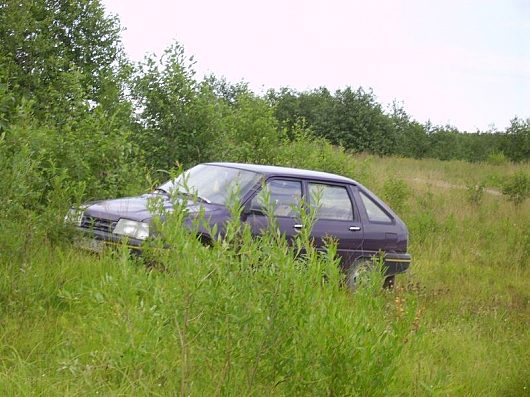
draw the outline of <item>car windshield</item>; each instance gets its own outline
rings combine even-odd
[[[200,164],[182,173],[179,177],[160,186],[157,190],[165,191],[170,194],[177,194],[179,193],[196,196],[199,200],[210,203],[226,205],[232,194],[239,192],[239,198],[243,197],[251,188],[257,184],[261,177],[261,174],[245,170],[235,168],[213,165]]]

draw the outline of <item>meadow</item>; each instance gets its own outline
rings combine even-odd
[[[505,130],[462,132],[455,127],[418,122],[398,104],[381,104],[371,89],[344,87],[332,92],[323,87],[301,92],[286,87],[257,94],[244,82],[232,83],[214,75],[197,77],[194,59],[175,41],[161,55],[149,54],[139,63],[128,59],[121,41],[122,27],[117,17],[108,14],[99,0],[67,1],[4,0],[0,12],[0,396],[218,396],[530,396],[530,119],[515,117]],[[133,257],[124,246],[97,255],[79,250],[73,243],[73,231],[63,224],[69,206],[96,199],[120,197],[145,193],[183,168],[210,161],[226,161],[289,166],[326,171],[352,177],[377,193],[395,209],[409,227],[413,263],[408,274],[398,276],[394,290],[382,290],[380,273],[367,274],[354,294],[343,287],[332,243],[325,256],[315,254],[305,231],[291,248],[275,230],[255,240],[236,221],[225,238],[206,248],[182,228],[182,212],[177,210],[165,225],[169,249],[151,246],[142,258]]]
[[[77,250],[68,239],[69,231],[60,225],[61,212],[44,219],[56,219],[57,237],[52,239],[22,223],[1,235],[0,271],[0,390],[3,395],[233,395],[486,396],[522,396],[530,394],[530,235],[530,202],[515,205],[496,191],[495,179],[530,170],[528,165],[495,165],[350,155],[324,145],[305,158],[308,168],[326,169],[353,176],[387,200],[408,224],[413,264],[409,273],[398,277],[395,290],[382,291],[380,274],[371,274],[354,294],[342,287],[332,245],[326,258],[312,251],[306,234],[299,237],[299,244],[308,248],[307,257],[294,257],[281,237],[273,232],[256,241],[234,223],[226,239],[208,249],[182,230],[179,211],[167,225],[172,249],[151,251],[157,260],[155,267],[129,255],[125,247],[96,255]],[[474,183],[485,183],[483,192],[473,194]],[[304,148],[295,143],[286,149],[293,153]],[[283,164],[292,165],[293,156],[284,157]]]

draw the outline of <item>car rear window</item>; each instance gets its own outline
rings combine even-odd
[[[364,193],[360,190],[360,195],[368,216],[369,220],[372,222],[376,222],[391,223],[392,219],[369,197]]]

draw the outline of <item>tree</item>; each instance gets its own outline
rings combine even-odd
[[[88,197],[105,197],[127,192],[142,171],[142,157],[138,147],[131,142],[132,110],[130,103],[124,99],[124,86],[127,70],[120,43],[120,25],[115,17],[107,17],[99,0],[5,0],[0,3],[0,125],[4,159],[3,164],[5,173],[29,175],[26,184],[34,195],[19,199],[26,207],[47,206],[55,193],[72,198],[74,190],[67,187],[77,186]]]
[[[511,126],[507,128],[504,149],[505,154],[513,161],[526,161],[530,160],[530,119],[524,120],[515,117],[511,122]]]
[[[411,120],[410,116],[406,113],[404,109],[395,102],[392,105],[390,118],[393,126],[396,142],[395,154],[408,157],[419,158],[423,158],[427,152],[429,144],[429,138],[423,125],[422,125],[416,121]]]
[[[238,94],[232,106],[227,107],[223,115],[216,147],[216,156],[218,160],[225,160],[265,164],[273,162],[277,149],[282,143],[283,134],[278,122],[274,115],[274,109],[267,100],[248,92]]]
[[[110,94],[115,95],[121,91],[115,87],[117,70],[122,57],[122,51],[120,37],[120,26],[116,17],[107,17],[99,0],[4,0],[0,5],[0,55],[5,73],[11,88],[18,98],[24,97],[33,101],[33,112],[40,119],[52,118],[58,123],[64,122],[63,117],[69,117],[72,113],[85,111],[96,106]],[[106,100],[109,104],[114,102],[116,98]]]
[[[150,56],[136,68],[132,86],[132,96],[138,110],[136,140],[148,154],[151,166],[166,169],[174,166],[177,161],[186,166],[209,159],[216,128],[217,117],[215,96],[208,84],[199,84],[195,79],[194,64],[193,57],[187,57],[182,46],[176,43],[168,48],[160,59]]]
[[[384,155],[392,154],[395,149],[395,136],[392,124],[390,118],[384,114],[380,104],[376,100],[371,90],[367,92],[360,88],[354,91],[349,86],[345,89],[336,91],[334,98],[334,107],[332,115],[332,128],[328,133],[328,138],[331,142],[340,144],[344,147],[356,151],[364,151]]]

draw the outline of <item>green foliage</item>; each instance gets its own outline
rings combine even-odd
[[[392,179],[387,179],[383,185],[383,199],[398,213],[405,209],[406,203],[411,194],[411,191],[409,187],[403,180],[395,178],[390,178]]]
[[[506,136],[504,148],[505,153],[514,161],[528,161],[530,158],[530,119],[524,120],[516,118],[511,121],[511,124],[506,131]]]
[[[396,146],[391,153],[416,158],[423,158],[428,154],[429,146],[429,137],[426,133],[425,127],[410,118],[410,117],[401,106],[399,106],[395,101],[392,105],[392,112],[390,116],[392,125],[395,132]]]
[[[366,92],[360,88],[354,91],[349,87],[345,89],[337,91],[335,95],[336,102],[334,104],[334,125],[337,127],[335,131],[330,131],[328,138],[333,142],[337,142],[347,149],[351,149],[355,151],[368,152],[383,155],[393,153],[395,145],[395,136],[389,118],[385,116],[379,104],[376,100],[374,95],[371,91]]]
[[[513,202],[515,205],[519,205],[525,201],[530,195],[530,177],[525,173],[521,171],[509,177],[503,184],[502,189],[502,193],[507,196],[509,200]]]
[[[7,244],[6,250],[16,256],[25,252],[27,244],[37,238],[64,239],[63,216],[69,206],[91,199],[110,197],[140,192],[144,174],[142,158],[137,147],[130,141],[129,132],[122,124],[119,115],[103,112],[100,107],[85,115],[84,120],[69,123],[61,128],[44,124],[36,120],[31,111],[31,103],[23,101],[12,118],[12,123],[2,132],[0,140],[0,189],[3,193],[3,199],[0,204],[1,222],[6,235],[0,237],[0,251]],[[12,233],[19,236],[18,242],[4,238]]]
[[[238,94],[233,99],[233,103],[229,106],[224,102],[219,105],[224,107],[220,130],[216,140],[216,151],[215,158],[233,161],[265,164],[274,162],[275,153],[281,143],[282,136],[278,131],[278,124],[273,114],[273,110],[266,101],[250,93],[246,92]]]
[[[285,138],[280,145],[277,146],[274,160],[274,164],[292,167],[303,168],[330,172],[351,177],[360,181],[367,181],[369,176],[370,159],[358,159],[352,160],[352,157],[346,153],[342,147],[332,145],[325,139],[321,137],[317,137],[301,123],[295,125],[291,133],[292,139]]]
[[[120,27],[115,18],[105,16],[103,8],[98,0],[77,1],[5,2],[0,5],[0,118],[2,178],[0,184],[7,200],[1,204],[7,222],[24,223],[52,237],[58,230],[54,227],[62,223],[62,217],[55,214],[56,210],[64,211],[71,204],[87,198],[113,196],[138,189],[143,161],[141,154],[130,138],[132,106],[124,100],[123,82],[127,75],[127,69],[123,61],[119,35]]]
[[[502,165],[507,163],[507,159],[503,152],[501,151],[493,151],[487,155],[487,163],[493,165]]]
[[[435,127],[430,133],[429,139],[431,146],[428,156],[442,160],[450,160],[459,158],[462,148],[461,140],[459,140],[459,133],[456,128],[449,126],[443,127]]]
[[[337,90],[333,96],[324,88],[299,94],[287,89],[283,89],[279,92],[269,91],[268,98],[275,107],[278,119],[291,132],[298,121],[302,119],[306,121],[316,135],[324,137],[332,143],[354,151],[364,151],[379,154],[391,154],[395,145],[395,135],[389,118],[385,115],[372,92],[366,92],[361,88],[354,91],[349,87],[343,90]]]
[[[371,91],[367,92],[361,88],[354,90],[348,87],[332,94],[325,88],[300,93],[286,88],[268,91],[267,98],[275,108],[275,114],[281,126],[287,129],[288,136],[292,138],[292,131],[296,124],[303,120],[316,136],[325,137],[329,141],[352,151],[386,155],[391,154],[417,158],[431,157],[443,160],[460,159],[475,162],[486,161],[491,153],[503,153],[513,161],[524,161],[530,158],[527,148],[528,134],[528,123],[518,119],[512,120],[512,126],[503,133],[491,131],[487,132],[463,133],[451,126],[432,126],[429,122],[423,125],[412,119],[398,103],[394,102],[388,112],[384,111]]]
[[[108,91],[103,87],[118,84],[114,81],[116,67],[121,58],[120,35],[120,27],[115,17],[106,17],[99,0],[67,1],[24,1],[6,0],[0,7],[0,61],[11,88],[16,94],[18,99],[24,97],[34,101],[34,111],[37,119],[50,119],[57,123],[61,123],[73,113],[82,113],[89,108],[89,100],[99,104]]]
[[[0,56],[0,133],[5,130],[8,126],[10,122],[11,117],[14,115],[16,106],[16,99],[14,94],[11,90],[9,86],[9,81],[7,78],[2,61],[1,54]]]
[[[135,140],[149,155],[148,160],[152,167],[166,169],[173,167],[177,163],[188,165],[208,159],[212,148],[210,147],[217,131],[217,119],[218,115],[215,111],[215,101],[212,93],[207,85],[199,85],[194,78],[193,58],[185,55],[183,47],[176,43],[167,49],[159,61],[153,56],[146,57],[145,61],[139,65],[134,74],[132,84],[132,96],[140,112],[138,116]]]
[[[514,119],[506,132],[464,134],[450,126],[420,125],[396,105],[386,113],[372,92],[348,88],[331,93],[325,88],[301,93],[286,89],[255,96],[245,83],[233,84],[211,76],[200,82],[194,77],[193,62],[176,43],[159,59],[152,55],[134,68],[122,56],[117,19],[106,16],[98,0],[33,2],[8,0],[0,4],[0,341],[0,390],[7,395],[121,394],[274,395],[519,395],[528,390],[528,288],[530,248],[528,211],[529,177],[525,163],[528,159],[528,120]],[[131,258],[125,246],[96,257],[65,245],[72,233],[62,225],[67,206],[93,199],[137,193],[158,182],[158,171],[209,160],[258,162],[329,171],[358,179],[369,187],[382,186],[383,196],[408,224],[414,263],[409,276],[401,276],[395,292],[380,291],[381,275],[376,273],[352,295],[343,288],[333,243],[322,256],[310,248],[308,227],[290,248],[274,228],[259,239],[251,239],[249,230],[240,227],[238,207],[226,237],[207,248],[182,228],[183,212],[177,209],[166,225],[165,250],[157,242],[150,247],[151,267]],[[459,159],[481,163],[445,162],[349,155],[348,150],[422,158]],[[519,207],[517,211],[484,187],[497,187]],[[485,183],[464,188],[469,175]],[[432,185],[427,192],[421,186],[422,180]]]
[[[179,208],[167,218],[162,231],[169,246],[166,250],[153,251],[161,270],[148,270],[131,260],[124,251],[109,252],[98,258],[82,256],[69,249],[61,251],[48,248],[34,252],[21,273],[18,266],[0,266],[0,309],[4,323],[0,333],[3,343],[0,365],[0,387],[9,394],[29,386],[41,394],[63,394],[75,386],[78,393],[121,394],[148,393],[194,395],[232,394],[247,395],[385,395],[394,380],[400,355],[406,343],[411,343],[417,335],[413,324],[416,306],[414,299],[400,297],[399,305],[394,304],[394,295],[381,290],[381,274],[362,283],[353,296],[341,286],[341,277],[332,245],[326,255],[319,255],[311,246],[306,234],[301,234],[295,246],[306,247],[306,254],[295,256],[292,248],[272,229],[259,239],[252,239],[247,228],[241,229],[237,209],[224,239],[207,248],[182,227],[183,215]],[[16,328],[23,315],[33,326],[23,328],[24,339]]]
[[[31,190],[37,193],[42,200],[51,187],[50,181],[64,170],[69,180],[85,184],[87,188],[85,193],[90,197],[97,195],[112,196],[130,191],[135,182],[130,178],[137,176],[142,163],[136,147],[129,141],[129,131],[120,125],[120,119],[116,120],[98,109],[87,115],[82,121],[71,124],[61,129],[40,124],[34,120],[31,113],[27,113],[21,108],[20,118],[4,132],[4,142],[6,153],[6,161],[23,156],[30,165],[27,169],[33,169],[39,176],[40,182],[33,180]],[[44,202],[37,200],[35,204]]]
[[[247,95],[251,94],[251,90],[249,89],[248,84],[244,82],[240,82],[235,84],[230,83],[224,78],[218,78],[214,75],[206,76],[203,83],[209,87],[216,99],[221,101],[229,105],[235,105],[239,96]]]

